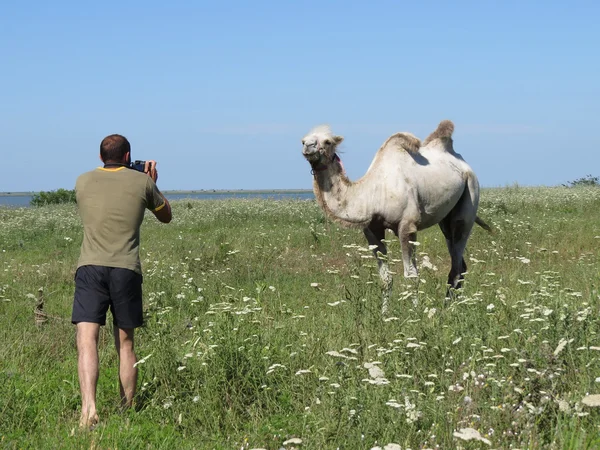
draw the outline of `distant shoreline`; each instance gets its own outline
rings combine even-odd
[[[221,194],[227,195],[232,194],[271,194],[269,193],[278,194],[293,194],[310,193],[314,191],[307,189],[250,189],[248,190],[242,189],[224,190],[208,189],[202,189],[198,190],[166,190],[161,192],[167,195],[203,194],[212,194],[216,195]],[[0,196],[8,197],[9,196],[32,196],[40,193],[35,191],[31,191],[29,192],[0,192]]]

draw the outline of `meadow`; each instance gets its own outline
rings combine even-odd
[[[110,320],[100,334],[99,427],[88,433],[77,429],[80,405],[74,327],[70,322],[74,272],[83,233],[75,205],[0,210],[0,448],[305,449],[542,448],[571,449],[600,448],[600,416],[593,395],[600,394],[599,277],[600,235],[600,188],[524,188],[519,186],[482,190],[479,215],[496,229],[493,235],[476,226],[464,256],[469,267],[463,291],[451,301],[444,300],[449,259],[442,233],[437,227],[418,233],[419,280],[403,280],[400,247],[392,232],[387,235],[395,281],[389,313],[382,318],[380,286],[376,263],[360,230],[344,229],[326,219],[314,201],[229,200],[173,202],[174,222],[160,225],[149,213],[143,226],[141,255],[144,273],[145,325],[135,335],[140,372],[135,410],[119,410],[117,367]],[[33,312],[41,288],[47,321],[36,326]]]

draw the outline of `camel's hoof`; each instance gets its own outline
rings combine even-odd
[[[457,288],[449,287],[446,292],[445,301],[450,302],[448,301],[453,301],[459,297],[460,293],[460,288]]]

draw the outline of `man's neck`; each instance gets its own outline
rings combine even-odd
[[[110,161],[108,161],[104,163],[104,168],[125,167],[128,167],[128,164],[124,162]]]

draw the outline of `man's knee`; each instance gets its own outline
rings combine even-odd
[[[98,342],[100,325],[96,323],[86,322],[77,322],[77,343],[94,343]]]
[[[115,327],[114,329],[115,339],[115,343],[120,350],[129,351],[133,351],[134,345],[134,335],[135,329],[133,328],[126,329]]]

